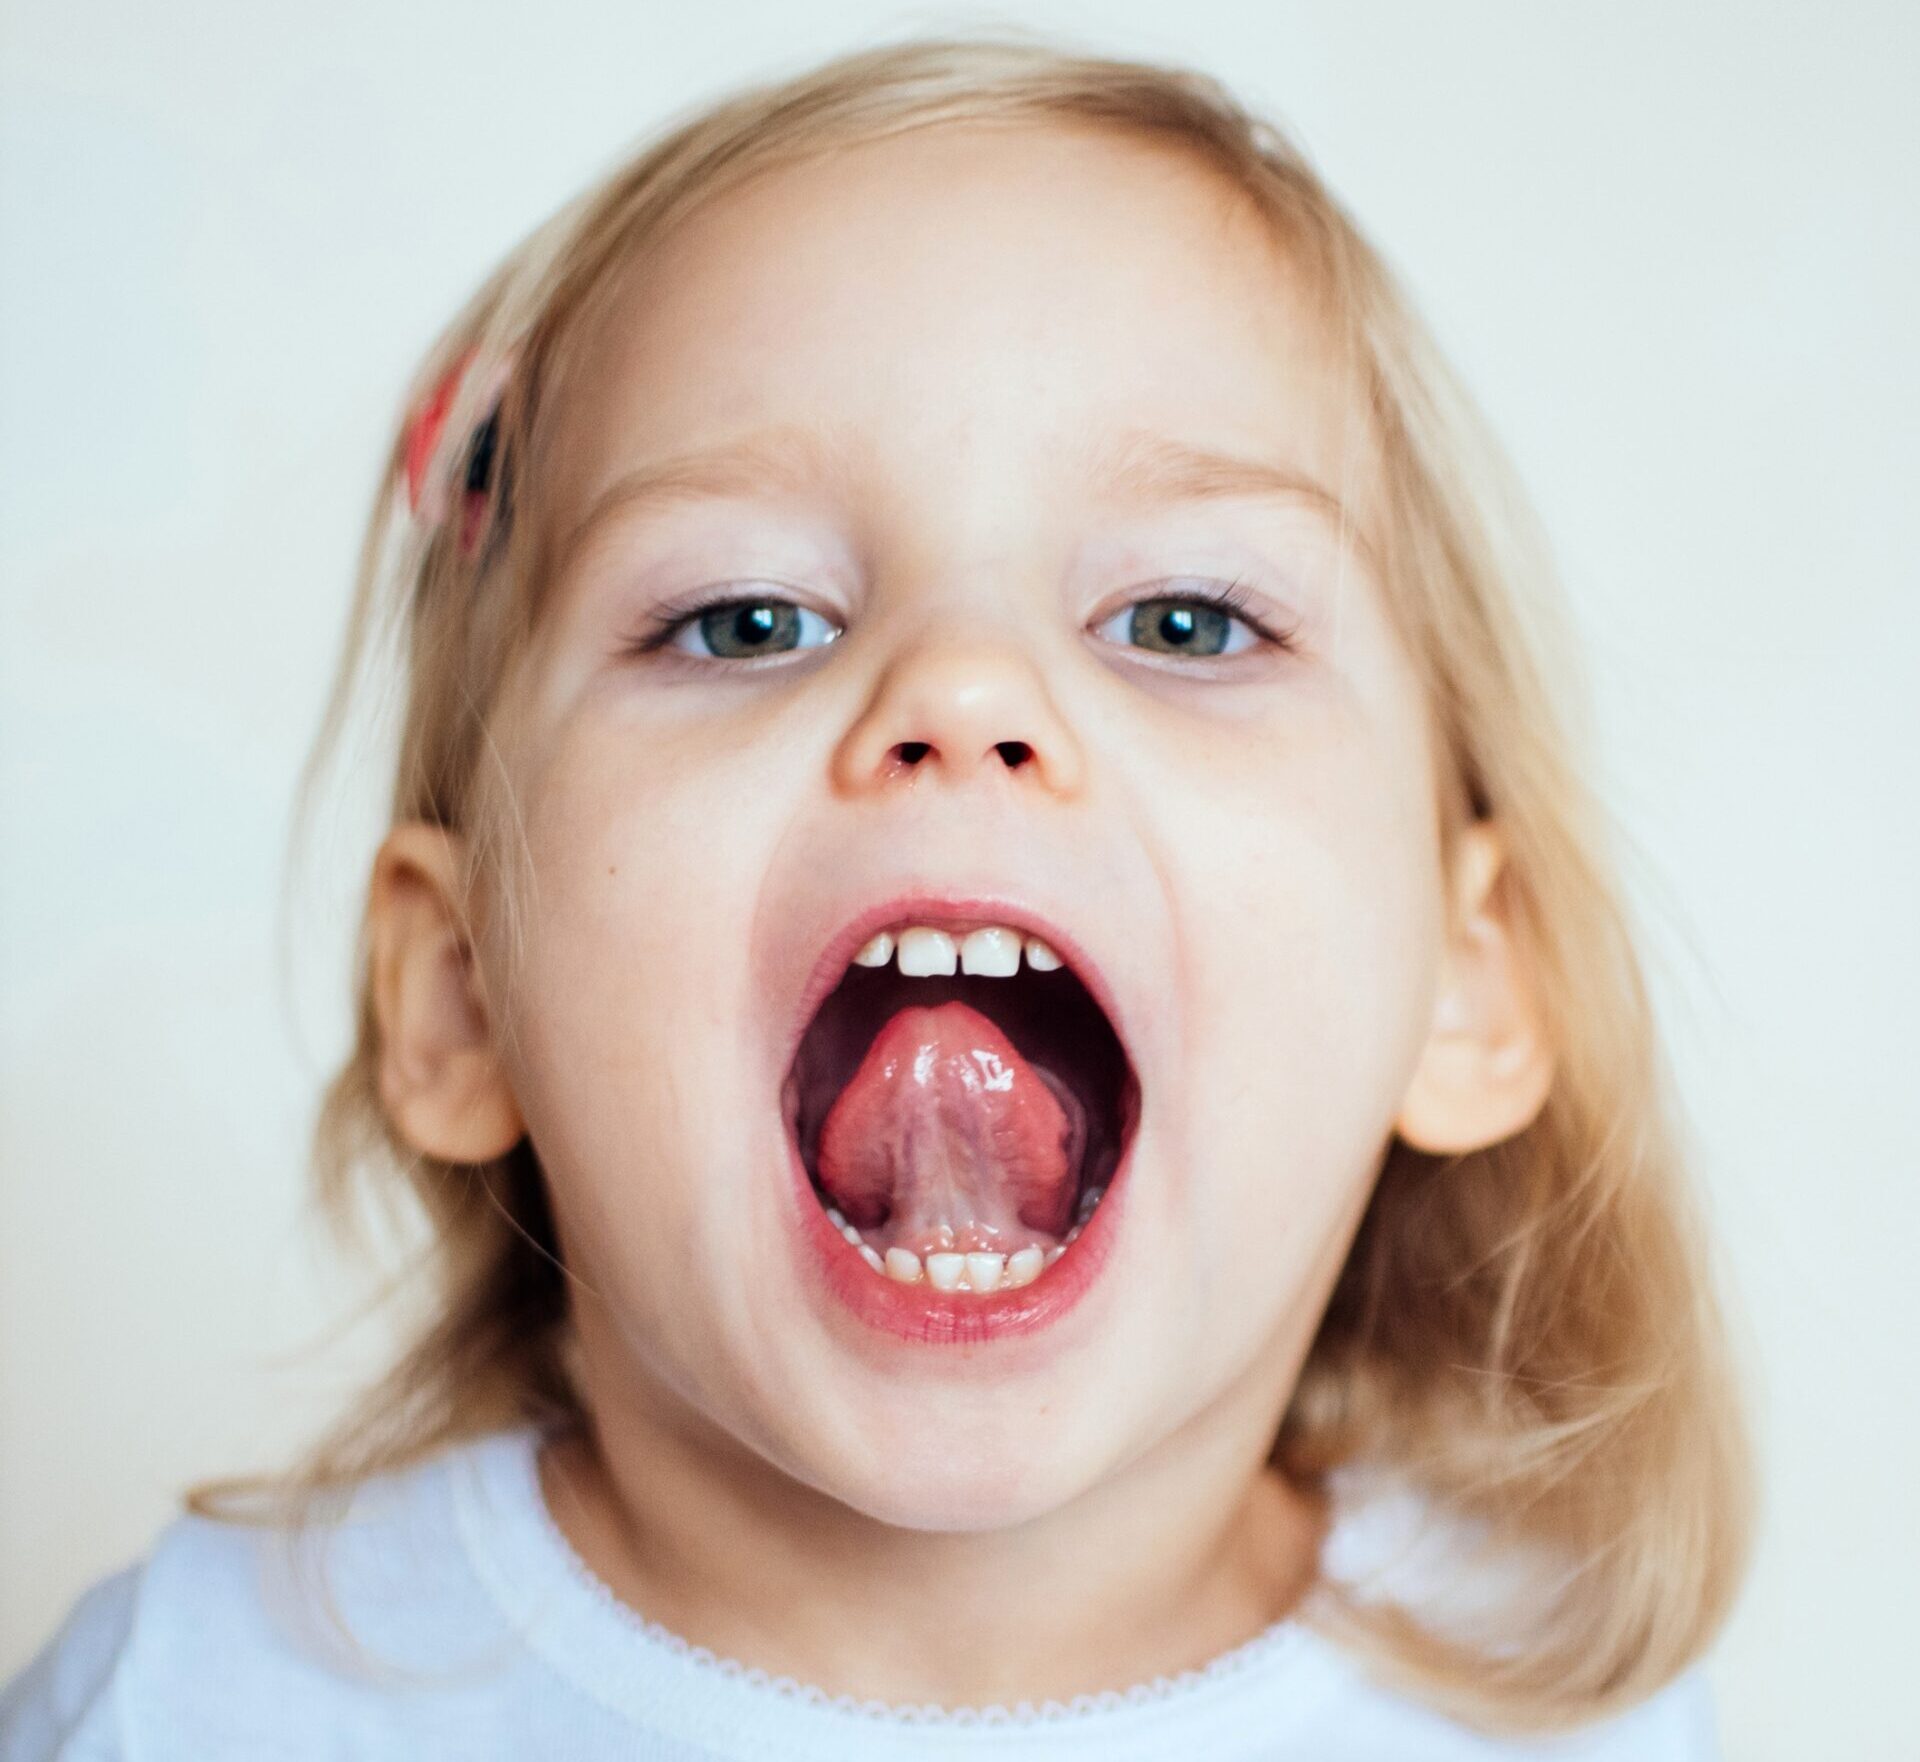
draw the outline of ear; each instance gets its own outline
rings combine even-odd
[[[478,1164],[505,1154],[524,1135],[524,1123],[498,1057],[461,898],[465,845],[460,835],[437,825],[410,821],[391,830],[374,862],[368,911],[373,1003],[379,1028],[378,1085],[383,1106],[401,1141],[423,1154],[451,1163]]]
[[[1541,1027],[1535,975],[1527,969],[1514,933],[1503,878],[1505,844],[1493,822],[1473,821],[1458,833],[1450,877],[1450,928],[1429,1035],[1395,1127],[1401,1137],[1418,1149],[1445,1155],[1484,1148],[1522,1131],[1537,1115],[1550,1089],[1554,1061]]]

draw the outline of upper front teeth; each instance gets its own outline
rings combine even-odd
[[[1063,964],[1060,956],[1043,939],[1000,926],[978,928],[959,939],[940,929],[915,925],[900,932],[897,938],[887,931],[874,936],[854,957],[855,963],[873,968],[886,965],[897,955],[898,972],[908,976],[952,975],[957,969],[977,976],[1012,976],[1018,972],[1023,947],[1029,967],[1040,971],[1055,970]]]
[[[958,950],[955,939],[945,932],[916,926],[904,931],[898,937],[896,958],[900,973],[916,976],[949,975],[956,971]]]

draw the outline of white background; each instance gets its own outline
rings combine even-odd
[[[364,504],[402,380],[435,327],[524,230],[664,118],[743,79],[790,71],[844,47],[983,14],[794,0],[758,6],[350,0],[303,8],[181,0],[18,0],[5,11],[0,205],[0,718],[0,1676],[19,1666],[86,1582],[142,1551],[190,1476],[274,1461],[322,1420],[379,1354],[381,1325],[362,1322],[299,1358],[364,1292],[303,1211],[304,1142],[320,1082],[345,1043],[350,903],[370,847],[363,815],[330,818],[292,919],[293,983],[282,991],[277,913],[289,795],[335,648]],[[1021,16],[1117,51],[1197,62],[1291,128],[1407,281],[1516,456],[1554,536],[1592,658],[1607,797],[1639,850],[1631,876],[1749,1364],[1768,1482],[1756,1572],[1712,1663],[1730,1758],[1920,1755],[1913,1677],[1920,1138],[1914,1119],[1920,870],[1914,513],[1920,458],[1914,103],[1920,12],[1909,5],[1184,4],[1025,5]]]

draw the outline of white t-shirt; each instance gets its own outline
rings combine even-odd
[[[967,1757],[1244,1762],[1712,1762],[1718,1755],[1705,1680],[1693,1670],[1629,1713],[1571,1736],[1521,1743],[1490,1741],[1369,1683],[1346,1653],[1289,1619],[1201,1668],[1122,1691],[1009,1710],[914,1709],[833,1696],[695,1648],[621,1604],[574,1552],[547,1512],[535,1470],[539,1434],[530,1427],[496,1433],[355,1489],[351,1514],[296,1553],[281,1532],[182,1516],[163,1529],[147,1559],[95,1584],[33,1663],[0,1694],[0,1762],[262,1762],[314,1758],[552,1762],[920,1762]],[[323,1554],[328,1594],[364,1655],[358,1668],[311,1592]],[[1354,1532],[1337,1519],[1326,1549],[1353,1555]]]

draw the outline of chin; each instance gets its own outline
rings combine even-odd
[[[921,1452],[911,1461],[889,1464],[869,1463],[815,1483],[831,1497],[873,1521],[905,1530],[946,1533],[985,1533],[1015,1528],[1059,1509],[1087,1490],[1096,1476],[1092,1466],[1063,1461],[1056,1451],[1044,1452],[1037,1445],[1024,1456],[972,1451],[957,1438],[944,1460],[931,1461]]]

